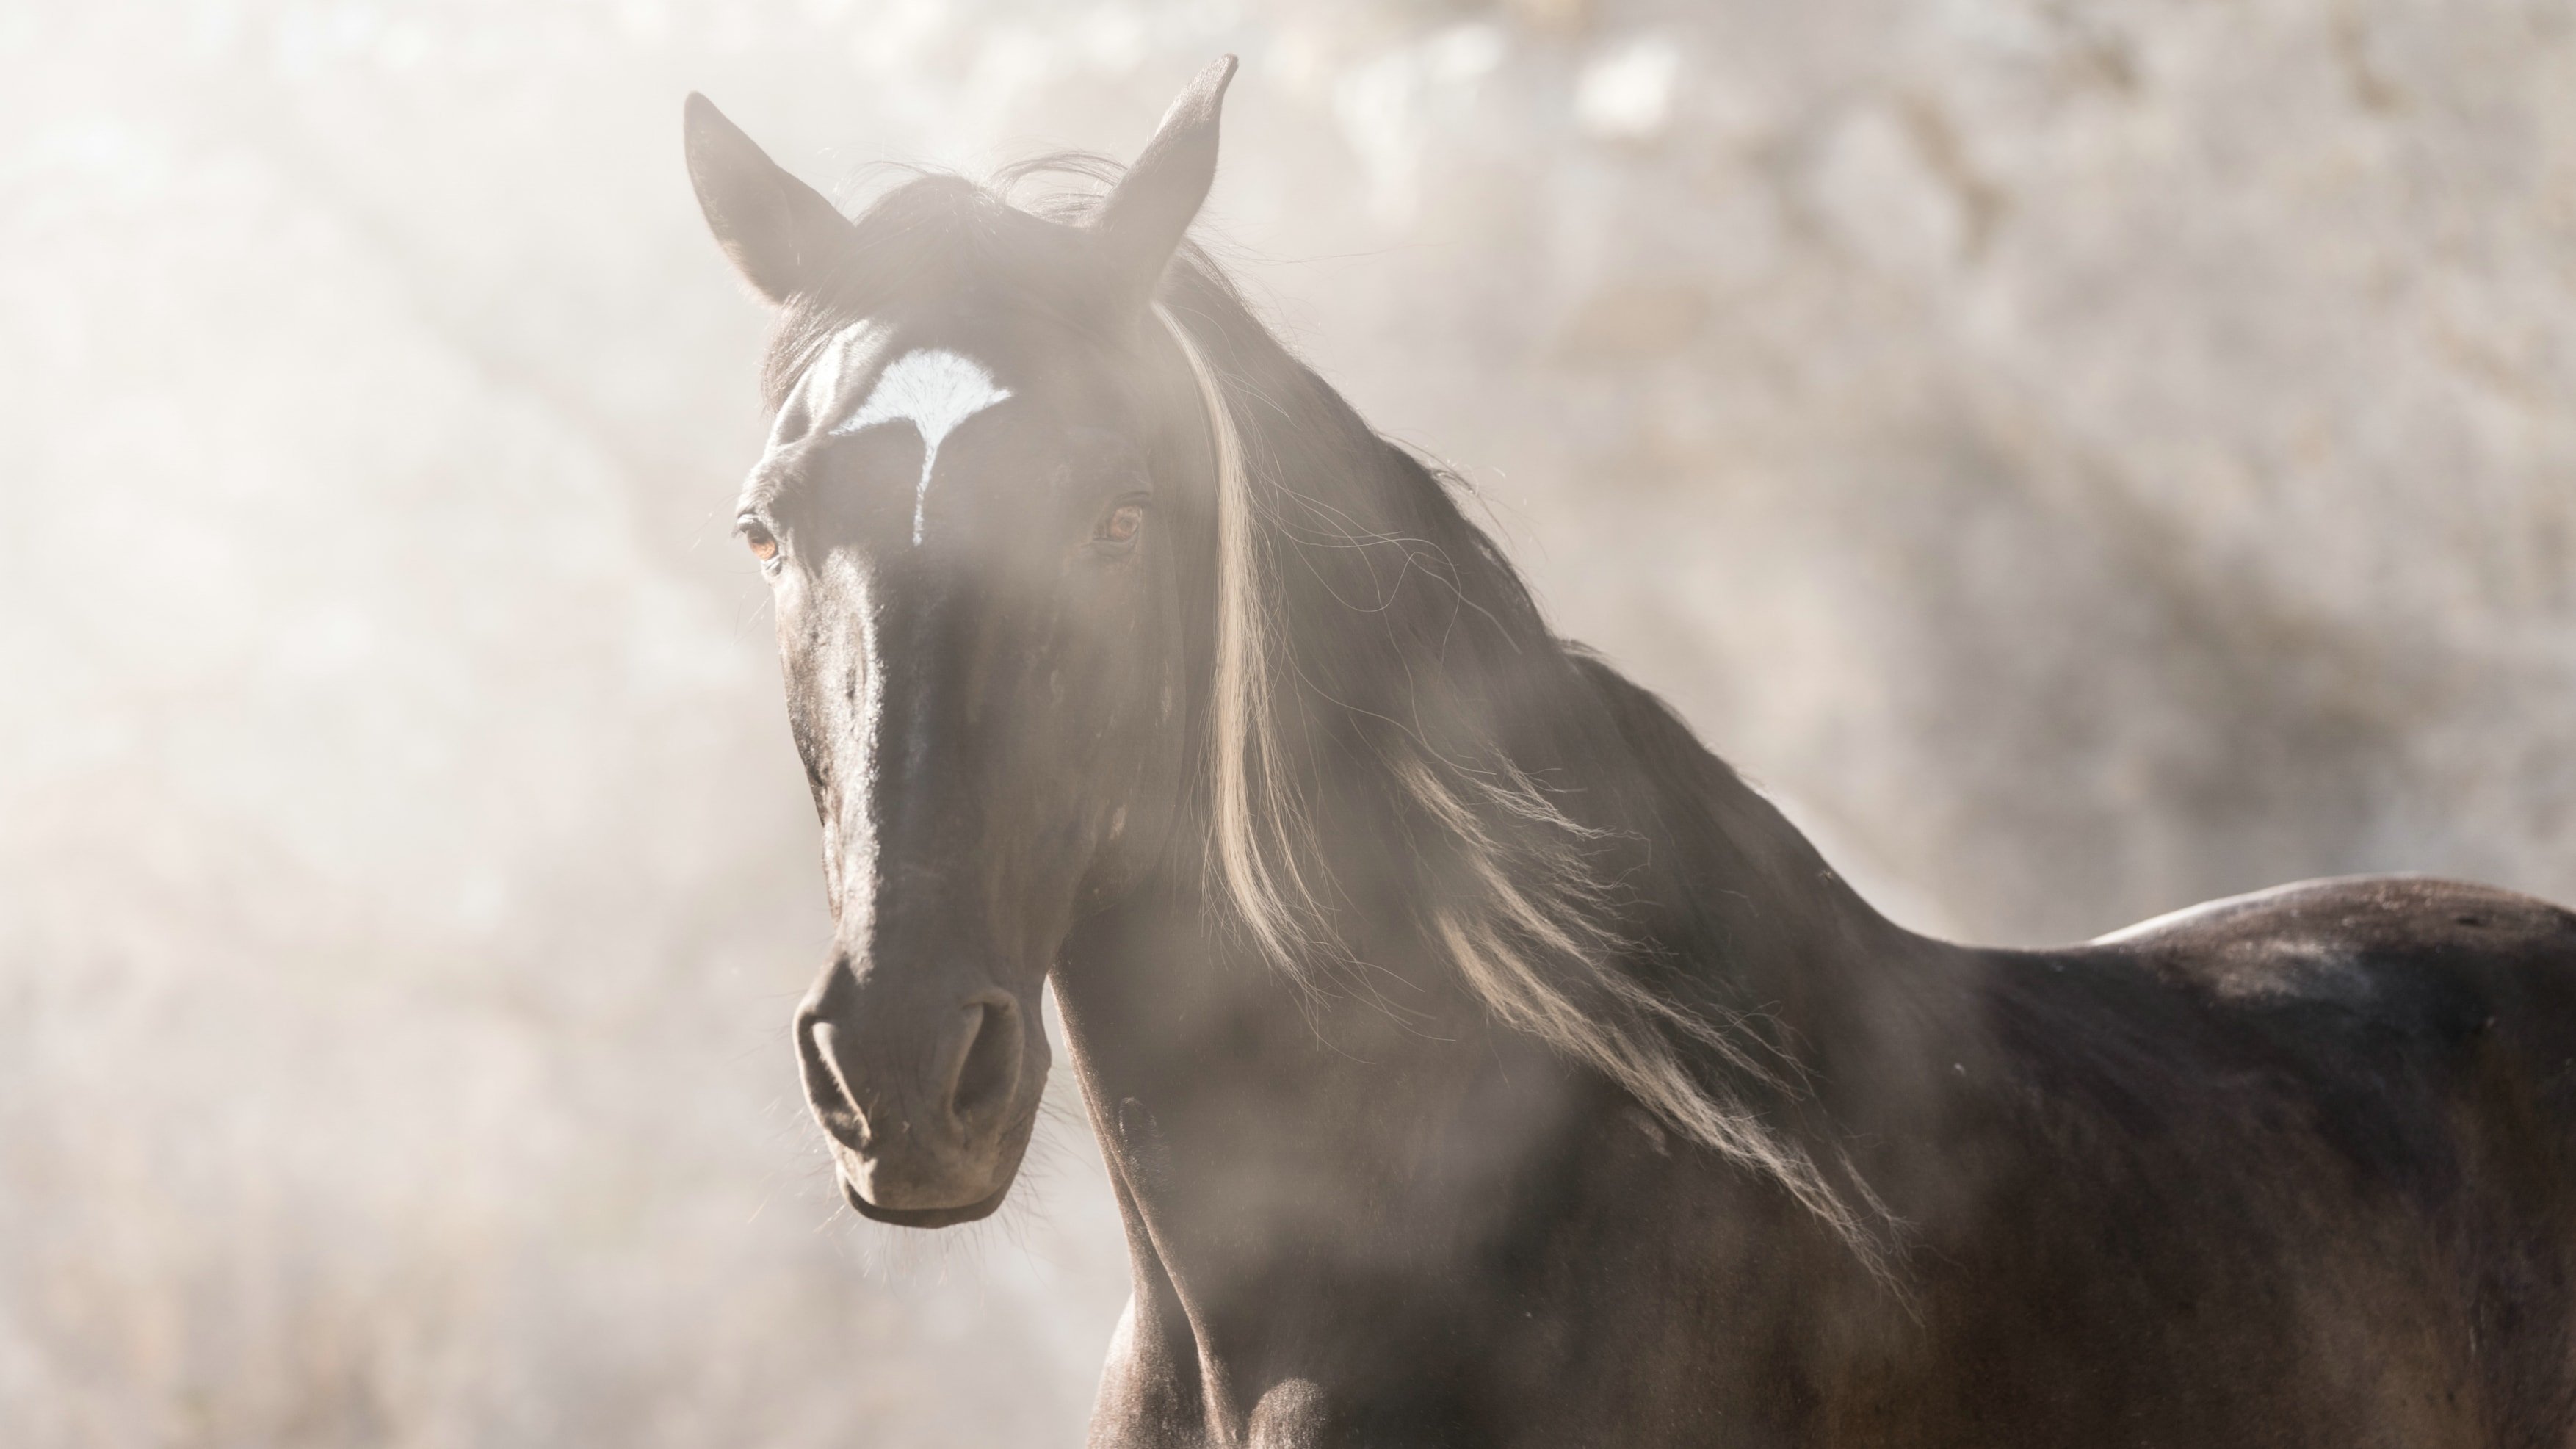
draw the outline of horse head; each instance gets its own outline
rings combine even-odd
[[[1151,871],[1181,807],[1173,762],[1191,755],[1183,576],[1213,545],[1209,509],[1183,482],[1207,476],[1211,442],[1187,354],[1154,309],[1155,287],[1213,180],[1219,107],[1232,59],[1201,74],[1121,181],[1079,217],[1041,218],[950,177],[911,180],[854,222],[776,164],[700,96],[687,104],[686,156],[713,233],[747,282],[781,312],[771,360],[772,430],[740,496],[737,527],[771,586],[791,726],[822,825],[833,949],[794,1023],[806,1094],[831,1143],[844,1197],[870,1219],[923,1227],[976,1220],[999,1206],[1025,1153],[1051,1061],[1038,1016],[1041,987],[1074,922]]]

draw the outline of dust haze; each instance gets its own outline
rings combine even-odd
[[[1074,1445],[1126,1283],[1116,1218],[1067,1072],[1057,1072],[1031,1168],[997,1222],[936,1237],[868,1226],[843,1209],[799,1093],[786,1024],[828,941],[812,811],[781,715],[765,585],[728,533],[734,489],[763,437],[754,376],[764,320],[706,236],[680,163],[680,96],[703,89],[787,166],[853,207],[914,161],[972,173],[1065,145],[1130,156],[1179,84],[1220,51],[1244,56],[1204,232],[1308,357],[1383,429],[1458,466],[1560,625],[1672,700],[1885,909],[1914,928],[2009,944],[2079,938],[2200,899],[2307,876],[2417,869],[2576,899],[2576,20],[2565,5],[1881,3],[797,3],[96,3],[0,13],[0,1100],[0,1425],[15,1446]]]

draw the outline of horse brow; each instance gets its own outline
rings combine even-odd
[[[769,467],[764,460],[737,499],[736,517],[748,516],[770,509],[807,490],[806,469],[799,467]]]

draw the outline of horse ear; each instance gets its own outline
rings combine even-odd
[[[692,92],[685,102],[684,137],[686,161],[695,192],[715,238],[744,278],[767,300],[777,305],[819,280],[823,269],[847,244],[854,229],[826,198],[782,169],[702,95]]]
[[[1214,178],[1218,151],[1219,116],[1224,93],[1237,68],[1237,58],[1227,54],[1204,68],[1169,108],[1152,139],[1104,201],[1090,224],[1106,245],[1114,273],[1130,300],[1139,307],[1150,300],[1162,273],[1204,201]]]

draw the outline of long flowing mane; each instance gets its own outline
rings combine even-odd
[[[1819,922],[1800,915],[1831,873],[1789,825],[1652,697],[1549,629],[1515,569],[1458,505],[1463,482],[1384,438],[1281,343],[1202,248],[1187,246],[1166,271],[1153,312],[1185,370],[1214,474],[1212,596],[1204,664],[1203,872],[1228,928],[1278,970],[1312,989],[1364,979],[1381,953],[1424,949],[1444,961],[1497,1019],[1597,1068],[1681,1133],[1777,1182],[1884,1272],[1888,1216],[1824,1135],[1789,1131],[1812,1084],[1774,1007],[1785,984],[1755,968]],[[772,397],[784,395],[820,343],[883,297],[987,268],[991,277],[1028,275],[1010,189],[1037,175],[1106,182],[1117,168],[1089,157],[1049,157],[1008,172],[996,190],[929,175],[893,188],[859,216],[847,288],[822,287],[783,314],[767,370]],[[1094,192],[1037,202],[1041,215],[1078,221]],[[1011,289],[1046,307],[1045,286]]]

